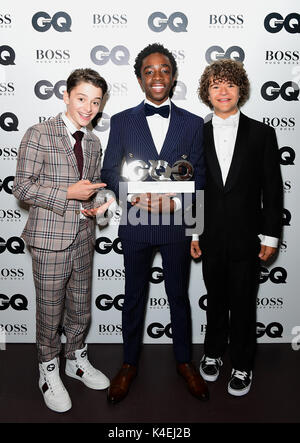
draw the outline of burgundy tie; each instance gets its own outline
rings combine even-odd
[[[78,168],[80,175],[80,179],[82,178],[83,162],[83,153],[81,141],[84,135],[85,134],[81,131],[77,131],[71,135],[75,138],[76,142],[74,146],[74,152],[76,157]]]

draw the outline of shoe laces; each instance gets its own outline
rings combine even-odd
[[[232,376],[240,379],[244,381],[248,377],[250,377],[250,375],[247,371],[243,371],[237,370],[234,369],[232,375]]]
[[[222,366],[223,362],[222,361],[220,358],[212,358],[205,356],[204,360],[204,364],[208,366],[209,365],[217,365]]]
[[[47,374],[46,377],[45,377],[51,391],[53,391],[60,392],[58,391],[64,392],[65,390],[65,388],[59,375],[57,372],[53,372],[55,373]]]

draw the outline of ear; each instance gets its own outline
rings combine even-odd
[[[143,92],[145,92],[142,81],[143,80],[139,77],[137,77],[137,79],[141,88]]]
[[[65,90],[63,94],[63,99],[65,104],[68,105],[69,103],[69,95],[67,91]]]

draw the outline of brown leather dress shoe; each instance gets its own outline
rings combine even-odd
[[[209,393],[207,385],[203,378],[201,376],[199,372],[192,363],[182,363],[177,365],[177,371],[185,380],[187,382],[188,388],[192,395],[201,400],[205,401],[209,399]]]
[[[114,404],[124,399],[129,391],[130,385],[132,381],[136,375],[137,371],[137,367],[129,364],[123,364],[121,368],[117,374],[111,382],[108,392],[108,401]]]

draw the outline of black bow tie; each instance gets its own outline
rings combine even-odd
[[[156,107],[152,106],[147,103],[144,104],[145,112],[146,117],[149,116],[151,116],[155,114],[158,114],[165,118],[167,118],[169,117],[170,109],[169,105],[162,106],[160,107]]]

